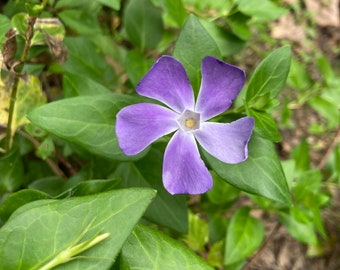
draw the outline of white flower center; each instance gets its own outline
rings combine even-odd
[[[194,130],[199,129],[200,125],[200,114],[189,110],[185,110],[183,114],[177,119],[177,121],[180,127],[183,131],[190,131]]]

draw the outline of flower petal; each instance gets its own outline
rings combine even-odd
[[[165,151],[163,167],[163,184],[170,194],[180,194],[184,193],[193,194],[200,194],[205,192],[212,187],[212,178],[209,172],[201,158],[193,134],[179,131],[174,134]]]
[[[117,114],[116,121],[116,133],[119,145],[123,152],[127,155],[134,155],[142,151],[150,144],[162,136],[172,132],[179,128],[176,119],[178,118],[178,114],[169,109],[156,104],[144,103],[140,103],[125,107]]]
[[[144,96],[158,100],[162,102],[177,112],[182,113],[186,109],[194,110],[194,98],[193,91],[186,73],[181,63],[171,56],[161,56],[139,83],[136,88],[137,93]]]
[[[223,62],[213,57],[209,56],[203,59],[202,64],[202,79],[200,91],[197,100],[195,111],[201,113],[201,120],[204,121],[209,119],[223,112],[229,108],[233,100],[238,94],[242,88],[245,82],[245,75],[244,71],[237,67]]]
[[[223,162],[233,164],[241,162],[247,159],[248,155],[248,143],[250,139],[254,124],[254,119],[250,117],[245,117],[231,123],[219,123],[207,122],[201,123],[200,129],[194,132],[194,134],[200,145],[209,153],[216,158]]]

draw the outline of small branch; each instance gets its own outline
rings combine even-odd
[[[274,236],[275,236],[282,225],[281,223],[277,222],[274,228],[271,232],[269,236],[267,238],[264,243],[261,247],[255,254],[256,255],[252,256],[243,269],[244,270],[248,270],[256,260],[262,253]]]
[[[13,80],[13,84],[11,81],[8,85],[12,85],[12,88],[10,96],[9,113],[7,124],[6,135],[5,146],[5,150],[7,153],[10,149],[12,145],[13,133],[12,129],[15,106],[17,96],[18,86],[20,78],[21,73],[23,69],[23,64],[26,62],[29,49],[30,49],[31,41],[34,31],[34,25],[37,18],[38,17],[29,17],[28,20],[28,25],[27,32],[25,38],[25,44],[23,52],[21,56],[19,65],[18,66],[17,71],[11,70],[11,73],[15,75],[14,76],[10,76],[9,79]]]
[[[67,179],[67,178],[64,173],[52,159],[48,158],[44,160],[48,165],[51,169],[55,175],[63,179]],[[34,146],[37,150],[40,145],[39,141],[37,140],[33,137],[23,131],[19,129],[17,133],[29,140]]]
[[[333,151],[336,146],[339,141],[340,143],[340,128],[339,128],[336,135],[335,136],[332,142],[332,143],[327,150],[325,154],[320,161],[317,167],[317,169],[319,169],[321,170],[325,165],[329,157]]]

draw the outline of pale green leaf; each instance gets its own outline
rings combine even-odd
[[[250,208],[244,207],[237,210],[237,211],[232,218],[228,227],[226,237],[226,242],[224,262],[227,265],[233,264],[241,261],[245,259],[249,256],[259,247],[263,240],[264,236],[264,228],[262,222],[252,217],[249,213]]]

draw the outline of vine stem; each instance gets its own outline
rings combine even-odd
[[[13,80],[13,82],[9,81],[9,85],[12,85],[10,96],[9,113],[7,124],[6,134],[5,147],[5,151],[8,152],[11,148],[13,139],[12,135],[12,131],[13,119],[16,101],[17,95],[20,76],[23,69],[23,65],[27,59],[28,51],[29,51],[34,31],[34,25],[36,21],[37,17],[33,16],[28,18],[28,25],[27,32],[25,38],[25,46],[18,65],[17,71],[12,70],[12,68],[10,72],[15,76],[10,76],[8,80]]]
[[[320,161],[317,167],[317,168],[321,170],[325,165],[329,157],[333,151],[336,146],[337,146],[338,142],[340,142],[340,128],[339,128],[331,144],[327,150],[327,151]]]
[[[262,253],[267,246],[275,235],[276,235],[282,224],[278,222],[277,222],[275,226],[268,237],[267,238],[261,247],[255,254],[247,263],[243,269],[244,270],[249,270],[252,265],[256,260]]]

